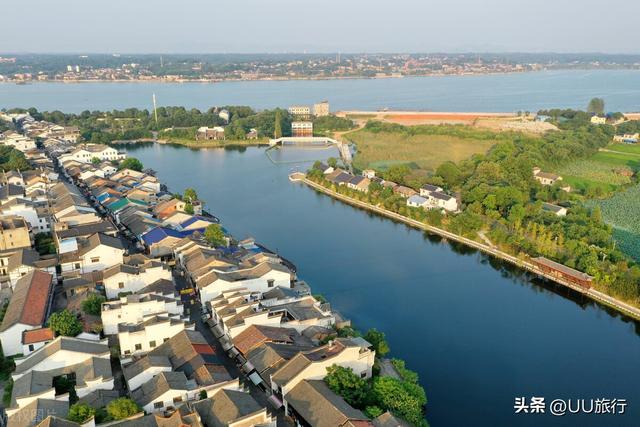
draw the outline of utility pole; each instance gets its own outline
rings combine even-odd
[[[163,67],[163,57],[161,54],[160,59],[160,63],[162,69]]]

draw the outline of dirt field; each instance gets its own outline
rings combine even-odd
[[[550,123],[544,122],[538,122],[529,119],[513,118],[479,118],[473,125],[477,127],[490,129],[494,131],[511,131],[528,133],[533,134],[541,134],[551,130],[557,130],[556,126]]]

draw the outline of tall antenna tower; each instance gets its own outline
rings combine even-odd
[[[154,92],[152,97],[153,103],[153,105],[155,121],[156,125],[158,124],[157,108],[156,101],[156,97]]]
[[[160,59],[160,63],[162,69],[163,67],[163,57],[161,54]]]

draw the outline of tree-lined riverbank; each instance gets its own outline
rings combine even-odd
[[[471,248],[476,249],[507,262],[534,274],[572,289],[589,297],[598,302],[613,308],[635,319],[640,320],[640,309],[605,294],[594,289],[590,289],[579,286],[562,279],[546,273],[529,261],[527,257],[517,257],[500,250],[495,247],[484,244],[427,224],[375,205],[346,196],[309,179],[302,173],[293,173],[289,178],[295,182],[302,182],[318,191],[343,202],[378,214],[428,232],[463,244]]]

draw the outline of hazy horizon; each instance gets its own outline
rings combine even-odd
[[[54,3],[44,0],[34,0],[30,2],[16,2],[3,10],[3,24],[0,28],[0,52],[47,54],[105,53],[136,54],[209,54],[327,53],[512,53],[638,54],[635,17],[640,14],[640,2],[623,1],[614,8],[595,0],[584,0],[578,3],[568,0],[540,0],[536,3],[522,3],[511,0],[453,0],[446,3],[427,0],[397,0],[391,5],[380,0],[326,1],[301,5],[293,0],[262,1],[244,0],[219,4],[204,0],[191,0],[178,4],[166,0],[129,2],[121,0],[99,3],[64,0]]]

